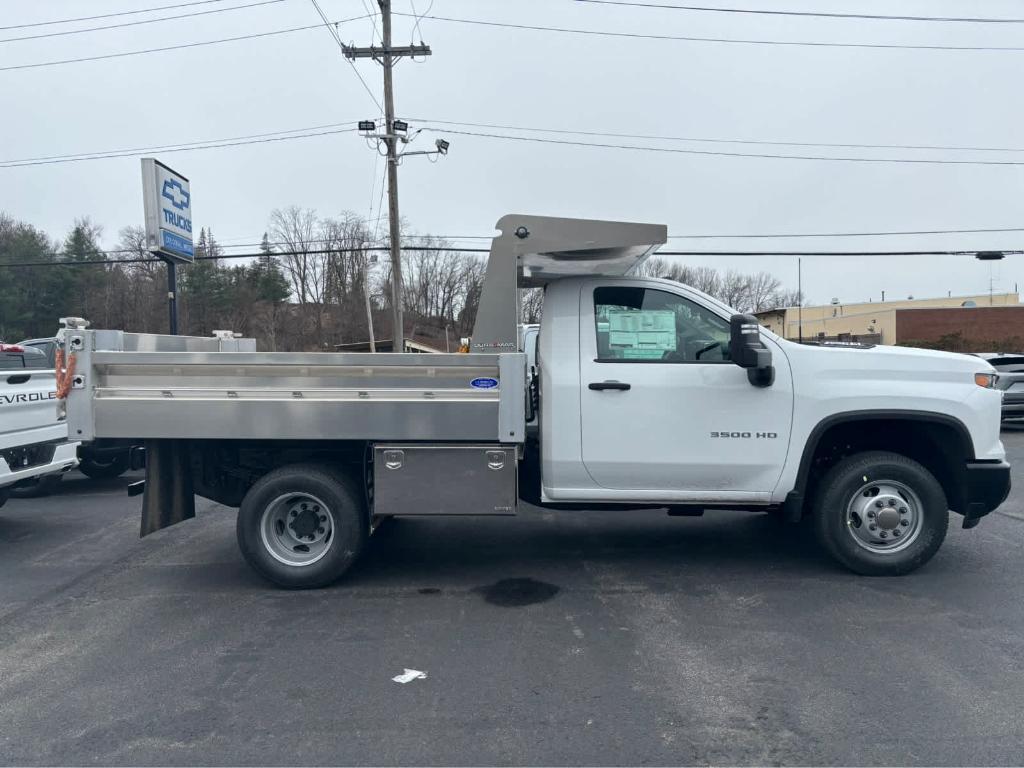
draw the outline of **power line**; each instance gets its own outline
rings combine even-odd
[[[430,15],[420,17],[440,21],[521,30],[553,32],[582,35],[630,39],[761,45],[775,46],[876,49],[967,51],[1024,51],[1024,47],[1016,46],[958,46],[938,44],[906,44],[854,43],[811,41],[792,41],[703,37],[605,31],[563,27],[520,24]],[[396,13],[395,15],[409,16],[409,13]]]
[[[377,24],[376,20],[377,12],[372,6],[374,0],[370,0],[370,5],[367,5],[366,0],[360,0],[360,3],[370,16],[371,20],[371,42],[379,38],[380,34],[377,28]]]
[[[410,35],[410,44],[415,43],[415,36],[418,32],[422,43],[422,33],[420,25],[423,17],[431,12],[435,0],[429,0],[429,4],[423,14],[417,14],[415,6],[415,0],[409,0],[413,11],[413,15],[416,16],[416,20]]]
[[[356,128],[339,128],[339,129],[310,132],[274,137],[272,133],[266,138],[230,141],[225,140],[219,143],[180,145],[172,145],[168,147],[156,147],[131,150],[115,153],[48,160],[31,161],[8,164],[0,163],[0,168],[13,168],[74,162],[136,156],[156,151],[171,153],[196,150],[214,149],[254,144],[273,143],[290,140],[355,132]]]
[[[996,147],[895,144],[846,143],[781,141],[736,139],[640,134],[530,127],[524,126],[441,120],[435,120],[428,118],[408,118],[419,123],[433,123],[439,125],[450,125],[571,135],[668,141],[676,141],[700,143],[761,145],[842,148],[927,150],[940,151],[1015,152],[1024,152],[1024,147]]]
[[[931,255],[954,256],[974,256],[980,249],[970,250],[933,250],[827,251],[823,250],[811,251],[752,251],[696,250],[657,251],[657,256],[718,256],[739,257],[762,256],[853,257],[927,256]],[[160,263],[162,259],[138,257],[127,259],[102,259],[78,261],[44,261],[0,263],[0,268],[57,267],[71,267],[145,263]],[[403,246],[402,251],[473,253],[490,253],[488,248],[458,248]],[[227,259],[256,259],[266,255],[262,251],[242,254],[203,255],[194,257],[196,261],[203,261]],[[274,256],[307,255],[328,255],[339,253],[342,249],[329,250],[273,251]],[[344,253],[390,251],[390,246],[366,246],[354,248],[345,248]],[[1002,253],[1009,255],[1022,255],[1024,251],[1019,249],[1002,249]],[[116,251],[100,251],[100,253],[113,253]]]
[[[714,143],[845,148],[929,150],[936,151],[1021,152],[1024,148],[933,145],[842,143],[777,141],[650,135],[592,131],[581,131],[459,121],[437,120],[426,118],[408,118],[418,122],[437,125],[481,127],[571,135],[708,143]],[[45,156],[0,160],[0,168],[63,163],[124,157],[139,153],[162,151],[184,151],[188,149],[214,149],[221,145],[227,147],[245,144],[247,140],[292,134],[280,140],[326,135],[331,132],[313,133],[320,130],[352,125],[357,121],[346,121],[272,132],[163,145],[82,152]],[[940,230],[933,232],[909,232],[906,234],[925,234],[959,232],[963,230]],[[984,231],[1016,231],[1001,229]]]
[[[1024,166],[1024,161],[935,159],[917,158],[876,158],[845,156],[803,155],[734,152],[715,150],[704,150],[667,147],[656,147],[558,139],[477,132],[453,129],[448,128],[445,133],[452,134],[505,140],[569,146],[574,146],[662,153],[707,156],[814,161],[870,163],[949,165],[1012,166]],[[437,129],[425,128],[423,129],[437,132]]]
[[[972,250],[937,250],[845,251],[825,250],[799,251],[780,250],[772,251],[703,251],[697,250],[675,251],[657,251],[655,255],[662,256],[723,256],[738,257],[761,256],[840,257],[869,257],[916,256],[936,255],[945,256],[973,256],[981,251],[994,249],[976,249]],[[1005,254],[1012,255],[1024,254],[1024,250],[995,249]]]
[[[0,43],[5,43],[79,34],[105,30],[122,28],[167,21],[176,21],[180,19],[227,12],[283,2],[285,0],[262,0],[248,4],[224,8],[219,8],[175,15],[120,23],[89,28],[37,34],[19,37],[0,39]]]
[[[377,211],[378,215],[374,222],[374,229],[372,237],[372,241],[376,241],[378,236],[380,221],[388,217],[381,215],[384,194],[386,189],[387,177],[387,169],[386,167],[381,182],[380,193],[377,205]],[[377,154],[379,159],[379,151]]]
[[[378,172],[379,171],[380,153],[375,153],[373,170],[371,178],[371,188],[369,197],[367,223],[373,220],[374,202]]]
[[[860,237],[953,234],[975,234],[1024,232],[1024,227],[1008,227],[1004,228],[938,229],[931,230],[852,232],[786,233],[752,234],[705,234],[669,235],[668,239],[734,239]],[[493,235],[479,235],[473,236],[438,234],[428,234],[424,235],[406,234],[403,239],[424,239],[435,238],[442,241],[492,240]],[[228,248],[255,247],[261,244],[255,242],[230,245],[225,242],[231,238],[217,240],[219,246]],[[310,241],[312,243],[325,243],[331,240],[318,238]],[[270,242],[271,246],[288,245],[283,242]],[[125,251],[104,251],[104,253],[119,253]],[[449,250],[459,251],[459,247],[453,247]],[[379,221],[386,218],[382,216],[375,219]]]
[[[886,231],[854,232],[782,233],[742,234],[697,234],[669,235],[668,239],[766,239],[848,237],[880,237],[922,235],[1006,233],[1024,232],[1024,227],[1006,227],[1002,228],[976,228]],[[492,240],[493,235],[479,235],[473,236],[436,234],[435,235],[402,235],[406,239],[421,239],[434,238],[444,241]],[[258,243],[244,243],[246,244],[227,245],[226,247],[255,247]],[[219,240],[220,246],[225,246],[225,241]],[[327,242],[327,240],[315,240],[311,242]],[[285,243],[271,243],[271,245],[281,245]]]
[[[750,234],[730,235],[722,234],[700,235],[670,235],[669,239],[751,239],[774,238],[808,238],[831,237],[863,237],[948,234],[967,234],[1024,232],[1024,227],[1010,227],[1004,228],[946,229],[906,231],[848,232],[818,233],[792,233]]]
[[[354,125],[356,121],[351,120],[341,122],[263,133],[178,143],[162,145],[82,152],[7,160],[0,160],[0,166],[11,164],[25,163],[37,161],[66,159],[70,160],[87,157],[99,157],[110,154],[157,151],[164,149],[199,144],[213,144],[224,141],[230,141],[250,139],[296,133],[302,131],[308,131]]]
[[[75,58],[0,67],[0,71],[22,70],[102,60],[184,49],[252,39],[262,38],[319,28],[322,24],[315,24],[225,38],[132,51],[122,52]],[[366,15],[343,19],[332,24],[341,24],[366,18]]]
[[[311,0],[312,4],[323,21],[323,24],[343,53],[344,46],[338,33],[336,27],[339,22],[334,22],[334,27],[322,10],[316,0]],[[374,102],[378,109],[382,112],[385,110],[358,70],[353,61],[347,58],[344,59],[351,67],[365,90]],[[374,18],[374,14],[368,14],[359,18]]]
[[[160,263],[163,259],[138,257],[126,259],[99,259],[76,261],[66,261],[0,262],[0,268],[27,267],[68,267],[91,266],[143,263]],[[390,250],[390,246],[364,246],[354,248],[271,252],[273,256],[310,255],[328,255],[344,252],[348,253],[365,252],[385,252]],[[490,249],[480,248],[458,248],[403,246],[400,250],[443,252],[487,253]],[[213,261],[223,259],[242,259],[247,258],[256,259],[267,254],[260,252],[253,252],[243,254],[195,255],[195,261]],[[130,252],[128,251],[98,251],[104,254]]]
[[[738,14],[831,18],[897,21],[983,23],[1024,23],[1024,18],[960,17],[893,15],[854,13],[794,11],[759,9],[728,8],[633,2],[622,0],[575,0],[584,3],[645,8]]]
[[[28,28],[102,19],[153,12],[162,10],[175,9],[223,2],[227,0],[194,0],[193,2],[177,3],[162,6],[82,17],[71,18],[5,26],[0,27],[0,31],[15,29]]]

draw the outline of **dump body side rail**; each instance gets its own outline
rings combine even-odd
[[[67,331],[65,345],[75,357],[75,380],[67,400],[71,435],[77,439],[115,438],[164,439],[376,440],[523,442],[525,435],[525,354],[491,354],[266,353],[210,350],[218,340],[75,329]],[[162,351],[167,346],[203,351]]]

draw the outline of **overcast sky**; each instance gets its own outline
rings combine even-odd
[[[401,214],[417,232],[454,236],[487,236],[501,214],[516,212],[668,223],[670,235],[848,232],[1024,227],[1024,166],[854,163],[713,156],[557,145],[455,134],[454,130],[696,150],[901,158],[1024,161],[1024,52],[801,47],[607,37],[481,26],[425,17],[417,33],[434,51],[424,62],[402,61],[395,70],[397,113],[417,127],[441,120],[579,131],[768,141],[1021,148],[1019,152],[840,149],[605,138],[457,126],[422,133],[409,149],[428,149],[438,135],[450,138],[450,154],[436,163],[410,157],[401,167]],[[175,51],[0,72],[0,161],[211,140],[297,130],[379,116],[379,111],[325,29],[321,28]],[[383,164],[358,135],[338,134],[215,149],[152,153],[191,179],[195,226],[209,226],[225,244],[258,242],[273,208],[296,204],[329,216],[345,210],[376,216]],[[430,16],[642,34],[743,39],[969,46],[1024,46],[1024,24],[936,23],[727,14],[623,7],[557,0],[434,0]],[[286,0],[237,10],[80,34],[5,42],[12,38],[247,5],[258,0],[231,0],[71,24],[9,28],[15,25],[170,5],[168,0],[0,0],[0,68],[211,40],[314,24],[319,20],[310,0]],[[77,217],[87,216],[104,227],[104,245],[114,246],[121,226],[143,223],[139,158],[123,158],[0,169],[0,210],[61,237]],[[991,266],[968,257],[804,258],[804,291],[814,300],[946,295],[988,291]],[[670,240],[669,249],[953,249],[1024,248],[1023,233],[855,238]],[[863,13],[1024,17],[1022,2],[772,0],[707,0],[699,5]],[[788,256],[690,258],[722,268],[768,269],[795,288],[796,260]],[[995,290],[1024,288],[1024,256],[1011,256],[993,268]],[[364,15],[376,0],[319,0],[332,21]],[[340,25],[342,40],[368,45],[374,32],[368,18]],[[364,59],[355,65],[380,99],[381,67]],[[395,17],[395,42],[411,40],[412,18]],[[424,11],[431,0],[393,0],[396,12]]]

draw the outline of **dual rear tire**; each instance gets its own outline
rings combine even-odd
[[[296,464],[273,470],[255,483],[243,499],[237,518],[236,531],[239,547],[248,564],[264,577],[279,586],[295,589],[323,587],[333,582],[348,570],[358,558],[369,536],[369,523],[362,486],[353,475],[324,465]]]

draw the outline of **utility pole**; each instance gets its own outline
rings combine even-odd
[[[403,290],[398,193],[398,166],[400,158],[408,154],[435,154],[431,153],[399,153],[398,141],[407,142],[408,125],[403,121],[395,121],[393,80],[393,69],[395,62],[403,56],[432,55],[429,46],[424,45],[392,46],[392,33],[391,0],[378,0],[382,19],[382,47],[363,47],[341,46],[345,56],[350,59],[371,58],[379,62],[383,67],[385,122],[383,134],[371,134],[386,145],[387,165],[390,250],[392,276],[393,334],[392,352],[404,352],[404,335],[402,301]],[[377,126],[367,129],[364,124],[371,121],[361,121],[360,130],[375,130]],[[438,142],[438,154],[444,154],[447,150],[447,142],[443,151]]]
[[[391,50],[391,13],[390,0],[379,0],[382,18],[383,69],[385,112],[385,123],[389,136],[386,140],[387,150],[388,201],[389,211],[390,251],[392,267],[393,339],[392,352],[404,352],[404,328],[402,298],[403,287],[400,242],[400,228],[398,198],[397,138],[394,134],[393,56]]]
[[[370,297],[369,283],[370,271],[370,264],[376,262],[376,254],[372,258],[372,262],[368,259],[364,252],[364,262],[363,287],[365,307],[368,327],[369,345],[371,353],[376,353],[376,347],[374,333],[372,311],[372,305]]]
[[[178,335],[177,291],[177,285],[176,264],[174,260],[170,259],[165,259],[167,273],[168,293],[169,321],[169,335]]]
[[[802,327],[802,306],[803,302],[802,281],[802,258],[798,256],[798,342],[802,344],[803,340]]]

